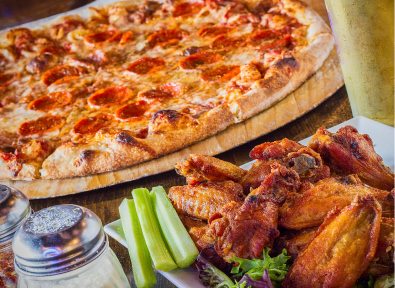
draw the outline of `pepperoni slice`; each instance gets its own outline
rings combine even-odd
[[[175,82],[171,82],[162,85],[155,90],[157,90],[161,92],[169,94],[174,97],[177,96],[182,95],[180,94],[184,93],[184,86],[180,83]]]
[[[131,64],[126,70],[126,72],[129,72],[136,75],[143,75],[151,73],[160,69],[164,67],[166,63],[164,60],[156,58],[150,58],[142,57],[144,58],[140,58]]]
[[[41,117],[35,120],[27,122],[25,122],[20,126],[18,130],[18,134],[22,136],[26,136],[38,134],[42,134],[47,132],[55,130],[61,127],[64,123],[65,122],[63,118],[59,117],[60,116],[46,115],[48,116]]]
[[[258,31],[252,35],[248,37],[247,41],[250,45],[255,46],[261,46],[265,41],[281,37],[287,34],[291,34],[291,27],[287,26],[286,25],[283,29],[277,30],[266,30]]]
[[[42,82],[48,86],[60,79],[61,79],[68,76],[80,76],[85,73],[85,70],[80,67],[71,66],[67,65],[60,65],[62,66],[57,66],[45,72],[42,76]]]
[[[195,69],[199,66],[206,64],[212,64],[217,62],[221,60],[223,58],[219,54],[211,52],[207,52],[203,51],[204,52],[199,52],[185,58],[179,62],[179,65],[181,69],[186,70],[191,70]]]
[[[0,157],[6,162],[10,162],[16,160],[16,158],[17,158],[15,154],[11,153],[2,153],[4,152],[0,153]]]
[[[181,40],[186,36],[186,33],[180,30],[163,30],[156,33],[152,34],[148,37],[148,43],[151,48],[153,48],[157,45],[166,45],[178,43]]]
[[[204,37],[209,38],[213,38],[223,34],[226,34],[230,32],[236,28],[224,26],[213,26],[211,27],[204,27],[202,28],[198,31],[198,35]]]
[[[229,37],[226,35],[220,35],[214,40],[210,46],[213,49],[224,49],[235,48],[241,46],[245,43],[246,39],[242,37],[238,38],[233,38]]]
[[[204,3],[202,2],[186,2],[181,4],[180,4],[175,7],[173,13],[173,17],[186,16],[190,16],[195,15],[200,12],[200,10],[204,7]]]
[[[145,100],[149,101],[154,99],[157,100],[162,101],[167,98],[175,97],[184,93],[184,88],[182,84],[174,82],[170,82],[172,83],[167,83],[162,85],[154,90],[150,90],[139,93],[139,97]]]
[[[55,46],[48,46],[50,47],[46,47],[41,50],[40,53],[41,54],[47,53],[52,54],[61,54],[65,52],[65,49],[61,48],[63,47]]]
[[[124,102],[131,98],[133,95],[133,93],[129,88],[121,86],[116,86],[110,88],[102,89],[96,92],[91,96],[88,99],[88,103],[92,109],[93,108],[108,107],[114,105],[116,105]]]
[[[12,83],[19,77],[18,74],[6,74],[0,73],[0,87],[5,87],[11,84]]]
[[[114,119],[113,116],[106,114],[100,114],[100,115],[93,117],[85,118],[80,120],[75,124],[73,129],[75,134],[81,134],[79,135],[88,134],[94,134],[103,128],[109,126]]]
[[[286,35],[285,37],[274,42],[268,45],[261,47],[258,48],[261,50],[268,50],[279,47],[287,47],[292,44],[292,38],[290,35]]]
[[[119,30],[113,29],[114,30],[109,30],[101,33],[93,34],[84,37],[84,41],[87,46],[93,47],[104,44],[119,40],[121,39],[121,34]]]
[[[232,78],[240,73],[240,67],[238,66],[221,66],[216,68],[208,70],[201,74],[200,78],[204,81],[218,81],[223,82],[228,81]]]
[[[116,115],[115,113],[117,119],[123,121],[137,121],[143,119],[143,117],[146,111],[149,107],[149,104],[145,101],[138,101],[133,103],[132,103],[122,107],[116,111]]]
[[[72,94],[68,92],[64,91],[60,92],[52,92],[29,103],[28,107],[30,110],[47,111],[55,109],[66,105],[70,103],[72,99]]]

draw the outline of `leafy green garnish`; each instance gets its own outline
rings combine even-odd
[[[279,287],[282,280],[283,280],[289,269],[286,263],[290,256],[288,256],[285,248],[281,254],[273,258],[269,256],[270,248],[266,248],[262,254],[262,259],[255,259],[251,260],[235,257],[228,260],[239,263],[238,266],[233,267],[231,273],[237,273],[234,277],[240,277],[244,275],[244,274],[248,274],[252,279],[256,280],[262,277],[264,270],[268,270],[269,276],[272,282],[275,287]]]

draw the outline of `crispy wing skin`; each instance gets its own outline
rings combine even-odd
[[[286,154],[285,153],[301,145],[287,139],[286,139],[285,143],[283,139],[282,144],[291,142],[296,144],[290,145],[290,149],[275,149],[267,143],[261,145],[266,145],[266,150],[274,150],[277,152],[280,150],[281,152],[274,155],[278,158],[271,158],[267,160],[258,160],[253,165],[241,182],[242,183],[245,195],[249,193],[251,189],[255,189],[263,182],[265,178],[271,171],[270,166],[274,164],[279,164],[295,171],[299,176],[301,182],[308,182],[315,183],[330,176],[330,170],[328,166],[324,165],[320,155],[310,148],[303,147],[293,152]],[[273,146],[275,147],[279,146],[285,148],[278,143],[274,142]],[[269,153],[266,153],[267,158]]]
[[[183,160],[175,164],[175,168],[177,173],[186,177],[187,179],[187,184],[194,185],[201,182],[210,181],[222,181],[231,180],[235,182],[239,182],[248,172],[243,169],[238,167],[230,163],[213,157],[196,154],[190,154],[189,158]]]
[[[197,247],[199,251],[201,251],[206,248],[213,247],[215,243],[215,239],[209,234],[207,233],[209,225],[206,221],[196,220],[184,215],[179,215],[180,218],[182,222],[186,228],[189,234]]]
[[[247,195],[251,192],[251,190],[258,188],[265,179],[268,174],[270,174],[271,170],[271,164],[279,164],[280,162],[273,160],[266,161],[264,160],[256,160],[258,161],[254,162],[252,166],[247,173],[240,183],[242,184],[244,193]]]
[[[208,220],[211,215],[217,212],[226,204],[232,201],[241,202],[244,200],[244,196],[241,185],[232,181],[216,182],[218,181],[212,181],[208,182],[204,182],[197,185],[176,186],[171,188],[168,195],[172,202],[178,214],[185,215],[204,220]]]
[[[393,197],[390,192],[369,187],[362,184],[346,184],[353,182],[358,177],[356,176],[341,178],[328,178],[320,181],[312,188],[302,194],[294,193],[290,193],[284,203],[280,208],[279,213],[279,225],[289,229],[301,229],[320,225],[324,220],[327,214],[335,207],[341,209],[351,204],[354,199],[357,195],[371,195],[376,198],[383,208],[383,216],[393,218],[394,206]]]
[[[390,190],[394,188],[394,173],[388,167],[384,165],[381,157],[375,152],[371,138],[367,134],[362,135],[358,133],[357,129],[351,126],[347,126],[339,129],[337,133],[331,133],[322,127],[317,130],[317,132],[308,143],[308,146],[320,154],[327,165],[339,175],[357,174],[363,182],[373,187],[385,190]]]
[[[271,171],[265,178],[259,187],[251,192],[248,196],[255,195],[263,195],[270,196],[277,199],[279,203],[283,203],[290,192],[291,193],[295,193],[299,191],[301,185],[300,183],[298,174],[294,171],[283,166],[278,164],[270,164]]]
[[[279,204],[276,199],[271,197],[254,195],[248,197],[243,204],[233,202],[223,207],[219,213],[212,216],[209,221],[210,225],[210,232],[216,240],[215,251],[227,261],[234,256],[251,259],[260,257],[264,248],[267,246],[272,247],[273,240],[280,235],[277,229],[278,210]]]
[[[275,159],[280,159],[286,156],[291,152],[295,152],[304,147],[304,146],[296,142],[290,140],[286,138],[282,139],[284,140],[272,142],[268,142],[261,144],[257,146],[252,149],[249,155],[252,159],[266,160]]]
[[[370,273],[375,278],[389,273],[381,274],[385,271],[393,271],[394,267],[394,219],[390,218],[383,218],[382,216],[380,224],[380,229],[377,248],[373,259],[363,274],[363,276],[369,276]],[[294,261],[300,252],[312,241],[319,227],[308,228],[294,232],[286,233],[275,240],[274,249],[278,254],[285,248],[289,257],[290,255]]]
[[[278,255],[285,248],[289,257],[290,255],[292,260],[295,260],[301,251],[310,243],[313,238],[319,227],[316,227],[308,228],[300,230],[295,233],[290,233],[286,235],[281,236],[275,240],[274,249]]]
[[[362,197],[357,197],[356,201],[341,210],[335,210],[330,213],[318,230],[314,238],[306,248],[299,254],[282,283],[282,287],[287,288],[310,287],[343,287],[345,288],[352,287],[356,281],[366,269],[373,258],[376,251],[379,235],[381,215],[381,208],[377,201],[370,194]]]
[[[199,250],[200,251],[206,248],[214,246],[214,242],[211,243],[211,238],[209,242],[205,241],[204,237],[206,232],[207,232],[208,224],[206,221],[196,220],[184,215],[179,215],[180,218],[182,222],[186,228],[192,239]]]

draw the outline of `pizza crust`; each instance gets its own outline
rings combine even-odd
[[[40,170],[42,178],[49,179],[80,176],[98,173],[120,169],[149,160],[154,159],[178,150],[185,147],[216,134],[234,123],[235,119],[233,115],[226,106],[222,105],[211,110],[197,120],[191,120],[188,126],[185,122],[184,126],[178,129],[174,129],[173,125],[179,125],[182,119],[178,119],[165,123],[161,123],[158,128],[149,132],[148,137],[144,139],[139,139],[134,137],[125,131],[120,132],[102,141],[88,144],[79,144],[67,143],[57,148],[55,152],[44,161],[42,169]]]
[[[233,101],[229,105],[232,112],[237,117],[238,121],[242,121],[270,107],[283,99],[290,93],[297,89],[301,85],[320,68],[334,46],[334,40],[330,29],[322,19],[312,8],[301,2],[296,0],[283,0],[285,8],[292,9],[294,15],[302,24],[309,25],[307,39],[312,41],[308,46],[302,49],[292,57],[280,59],[268,69],[263,79],[256,81],[251,88],[252,90],[238,97]]]

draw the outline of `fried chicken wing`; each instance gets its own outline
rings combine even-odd
[[[284,203],[279,210],[279,225],[288,229],[301,229],[320,225],[324,220],[329,211],[336,207],[341,209],[351,204],[356,195],[371,195],[375,197],[382,207],[383,212],[383,216],[393,218],[394,208],[393,196],[390,192],[369,187],[362,184],[354,183],[359,181],[358,176],[354,176],[342,178],[327,178],[316,183],[315,186],[302,194],[296,193],[290,193]]]
[[[393,271],[394,267],[394,219],[390,218],[383,218],[382,216],[380,224],[380,229],[377,248],[375,255],[369,266],[362,275],[369,276],[371,273],[374,278],[384,275],[382,271]],[[274,249],[278,255],[283,249],[287,249],[287,254],[294,260],[298,255],[313,239],[319,227],[308,228],[293,232],[288,231],[283,235],[275,239]]]
[[[213,157],[196,154],[191,154],[188,158],[176,163],[175,168],[177,173],[186,177],[187,179],[187,184],[194,185],[201,182],[210,181],[222,181],[231,180],[235,182],[239,182],[248,172],[243,169],[238,167],[230,163]]]
[[[251,259],[260,257],[264,248],[267,246],[272,247],[273,240],[280,235],[277,229],[278,210],[279,204],[275,198],[259,195],[261,196],[252,195],[247,198],[243,204],[233,202],[223,207],[219,213],[212,216],[212,219],[209,220],[210,226],[209,230],[216,240],[215,251],[226,260],[234,256]]]
[[[313,238],[319,227],[320,226],[309,228],[300,230],[296,232],[289,232],[285,235],[280,236],[280,237],[275,239],[274,245],[274,249],[276,252],[276,254],[280,254],[283,249],[287,249],[287,255],[290,256],[292,260],[295,260],[301,251],[310,243]]]
[[[323,224],[319,228],[314,238],[306,248],[302,251],[299,254],[282,283],[282,287],[287,288],[309,287],[314,288],[329,287],[352,287],[368,266],[375,254],[377,246],[379,235],[381,215],[381,207],[372,195],[366,195],[362,197],[357,196],[356,200],[350,205],[342,209],[341,211],[337,209],[329,213]]]
[[[209,234],[207,233],[209,225],[206,221],[196,220],[184,215],[179,215],[180,218],[199,251],[201,251],[206,248],[213,247],[215,243],[215,239]]]
[[[283,203],[288,195],[288,194],[292,192],[296,193],[300,188],[301,184],[300,183],[298,174],[295,171],[288,169],[281,165],[277,164],[270,165],[271,170],[259,187],[251,192],[248,196],[255,195],[264,195],[273,197],[277,199],[279,203]]]
[[[241,185],[232,181],[216,182],[218,181],[211,181],[207,182],[204,182],[197,185],[176,186],[171,188],[168,195],[172,202],[178,214],[191,216],[199,219],[208,220],[211,215],[217,212],[226,204],[232,201],[241,202],[244,200],[244,196]]]
[[[257,146],[252,149],[249,155],[252,159],[266,160],[275,159],[280,159],[286,156],[291,152],[295,152],[304,147],[304,146],[296,142],[290,140],[286,138],[282,139],[284,140],[272,142],[268,142],[261,144]]]
[[[362,135],[358,133],[357,129],[351,126],[347,126],[339,129],[337,133],[331,133],[322,127],[318,129],[316,133],[308,143],[308,147],[319,153],[327,165],[338,175],[357,174],[363,182],[373,187],[385,190],[390,190],[394,188],[394,174],[388,167],[384,165],[381,157],[375,152],[371,138],[367,134]]]
[[[324,165],[320,155],[313,150],[285,138],[284,140],[271,143],[265,143],[254,148],[251,153],[256,156],[257,152],[252,153],[256,149],[263,145],[264,145],[264,159],[257,160],[240,183],[243,185],[244,193],[248,194],[250,190],[256,188],[263,182],[265,178],[271,171],[270,166],[274,164],[280,164],[295,171],[299,176],[301,182],[309,182],[314,183],[330,176],[330,170],[328,166]],[[302,147],[299,150],[292,151],[298,147]]]

